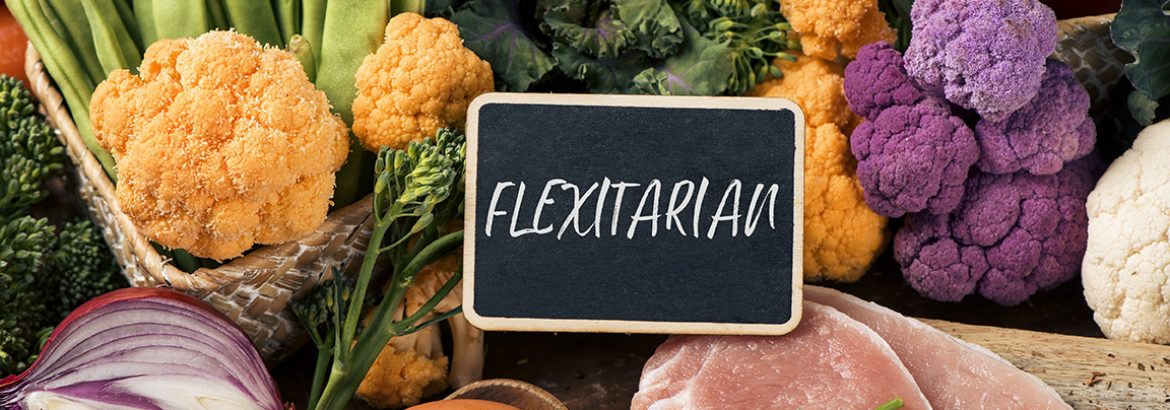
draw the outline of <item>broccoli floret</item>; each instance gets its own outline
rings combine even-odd
[[[24,212],[27,207],[44,199],[48,193],[44,186],[44,181],[64,167],[63,148],[42,116],[37,113],[31,96],[19,80],[0,74],[0,171],[5,177],[0,184],[0,216],[11,218]]]
[[[55,241],[54,229],[47,220],[25,216],[5,222],[0,221],[0,375],[15,373],[23,370],[35,357],[38,332],[54,324],[49,308],[46,304],[47,297],[46,275],[41,274],[45,266],[47,251],[51,249]]]
[[[64,318],[70,311],[93,297],[127,286],[126,280],[120,275],[118,267],[106,247],[98,231],[89,219],[66,223],[62,228],[56,248],[50,256],[49,262],[53,268],[53,285],[56,290],[54,301],[50,306],[58,319]]]

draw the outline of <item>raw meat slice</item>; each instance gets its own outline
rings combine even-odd
[[[661,345],[646,364],[631,407],[635,410],[701,409],[870,409],[896,398],[904,399],[906,410],[931,408],[908,372],[892,349],[872,330],[832,308],[806,301],[800,326],[786,336],[673,336]]]
[[[1071,409],[1053,389],[1034,376],[1021,370],[994,353],[980,346],[962,341],[917,320],[911,319],[887,308],[832,289],[805,285],[804,290],[805,304],[810,301],[831,306],[870,327],[888,342],[914,377],[926,397],[936,409]]]

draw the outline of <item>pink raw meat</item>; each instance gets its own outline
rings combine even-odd
[[[773,337],[749,336],[673,336],[660,346],[644,367],[638,392],[634,396],[631,407],[635,410],[700,409],[871,409],[895,398],[903,398],[906,410],[929,409],[929,405],[910,374],[901,363],[892,349],[872,330],[830,307],[805,302],[801,324],[789,335]]]
[[[870,327],[888,342],[909,370],[932,405],[937,409],[1066,409],[1070,408],[1053,389],[1034,376],[1021,370],[997,355],[980,346],[964,342],[919,321],[907,318],[892,310],[835,290],[813,286],[804,286],[805,304],[810,301],[831,306]]]

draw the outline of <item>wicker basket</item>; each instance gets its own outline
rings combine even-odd
[[[329,267],[346,265],[351,261],[360,259],[369,240],[371,203],[369,198],[334,212],[311,234],[297,241],[256,249],[215,269],[200,269],[191,274],[178,269],[161,256],[120,209],[115,196],[115,189],[98,162],[85,146],[59,92],[52,82],[32,45],[27,48],[26,69],[30,88],[41,104],[41,108],[67,148],[67,155],[75,166],[71,168],[79,187],[80,195],[129,281],[135,286],[168,285],[205,300],[232,319],[245,331],[262,355],[270,360],[279,360],[299,343],[300,326],[286,307],[289,302],[316,287]]]
[[[30,44],[26,60],[26,70],[32,90],[39,100],[44,111],[66,145],[80,189],[80,194],[129,280],[136,286],[166,284],[206,300],[239,324],[266,358],[278,360],[298,343],[299,325],[285,308],[289,301],[299,297],[316,286],[327,267],[347,265],[361,256],[369,238],[370,201],[367,199],[334,212],[313,234],[294,242],[260,248],[215,269],[202,269],[187,274],[168,263],[120,210],[114,194],[114,187],[83,143],[60,94],[45,71],[38,54]],[[1106,15],[1060,21],[1060,39],[1056,57],[1070,64],[1093,98],[1095,108],[1100,108],[1119,78],[1128,55],[1114,46],[1109,38],[1109,28],[1113,15]]]

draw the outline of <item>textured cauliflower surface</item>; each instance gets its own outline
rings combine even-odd
[[[829,60],[836,59],[839,54],[852,59],[863,45],[879,41],[893,42],[896,35],[895,31],[889,27],[875,0],[790,0],[781,2],[781,12],[800,36],[802,51],[807,55]]]
[[[1094,183],[1099,159],[1093,155],[1070,164],[1057,174],[1038,176],[1023,172],[1008,174],[974,173],[967,183],[967,194],[959,208],[949,215],[916,214],[909,217],[894,239],[895,256],[908,283],[927,298],[943,301],[957,301],[974,292],[999,304],[1014,305],[1022,302],[1038,291],[1047,290],[1076,277],[1081,259],[1084,255],[1087,231],[1085,201]]]
[[[1012,173],[1022,169],[1037,175],[1053,174],[1060,171],[1066,162],[1085,156],[1093,150],[1096,140],[1096,126],[1088,114],[1090,99],[1088,93],[1075,77],[1070,66],[1057,60],[1049,60],[1039,92],[1029,103],[1002,121],[981,120],[974,128],[983,155],[976,165],[982,171],[992,173]]]
[[[919,0],[914,2],[911,13],[913,35],[905,56],[907,72],[930,91],[943,93],[950,102],[975,111],[988,120],[999,121],[1029,102],[1038,91],[1045,68],[1045,60],[1056,48],[1057,28],[1054,11],[1036,0]]]
[[[1082,278],[1087,303],[1094,311],[1094,318],[1104,334],[1110,338],[1170,344],[1170,227],[1170,162],[1166,158],[1170,150],[1170,122],[1161,122],[1145,129],[1138,137],[1129,151],[1112,163],[1088,198],[1088,244],[1083,263]]]
[[[479,95],[493,90],[494,84],[490,65],[464,46],[458,29],[452,22],[439,18],[427,19],[415,13],[403,13],[392,18],[386,28],[385,41],[374,53],[364,59],[356,74],[357,95],[353,102],[354,121],[353,132],[367,149],[377,151],[381,147],[404,148],[409,141],[432,137],[439,128],[450,126],[461,128],[470,102]]]
[[[221,260],[237,256],[257,243],[270,244],[293,240],[314,230],[325,218],[334,184],[334,174],[344,162],[348,151],[345,124],[331,113],[328,99],[309,82],[297,59],[283,50],[262,48],[253,38],[232,32],[212,31],[196,39],[158,41],[147,50],[138,77],[125,70],[115,71],[97,87],[90,106],[97,139],[118,161],[117,197],[122,210],[147,237],[168,248],[182,248],[197,256]]]
[[[852,134],[852,152],[859,162],[857,173],[869,207],[880,214],[892,217],[900,217],[907,213],[922,212],[943,215],[958,206],[964,194],[964,182],[972,165],[978,160],[979,150],[972,131],[961,119],[951,114],[947,103],[937,98],[929,97],[911,106],[897,105],[884,110],[872,121],[863,122]]]
[[[357,395],[369,404],[377,408],[397,408],[417,404],[425,397],[438,393],[446,389],[446,376],[448,364],[448,359],[445,355],[432,358],[419,351],[409,349],[399,350],[393,345],[387,345],[376,359],[370,371],[362,381],[357,391]],[[435,339],[434,343],[438,343],[438,328],[433,326],[422,330],[417,338]]]
[[[785,76],[761,84],[751,94],[758,96],[790,98],[801,107],[806,117],[805,141],[804,276],[809,281],[829,280],[850,282],[858,280],[885,246],[887,218],[872,212],[865,204],[863,194],[855,176],[856,163],[849,151],[849,143],[846,134],[860,119],[850,112],[843,91],[843,71],[839,65],[811,57],[801,56],[794,62],[778,61]]]
[[[885,109],[899,105],[906,106],[913,105],[925,98],[926,94],[913,81],[905,71],[903,56],[888,43],[881,42],[865,46],[857,53],[857,58],[846,67],[844,83],[845,95],[852,110],[866,119],[873,120]]]

